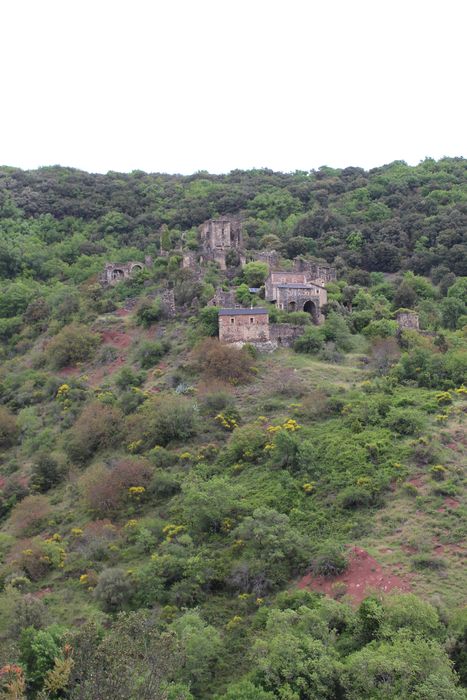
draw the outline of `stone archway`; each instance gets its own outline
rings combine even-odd
[[[307,300],[304,304],[303,306],[303,310],[311,315],[314,324],[318,324],[319,314],[319,312],[317,306],[315,302],[311,300]]]
[[[131,274],[135,274],[133,273],[138,272],[142,271],[143,267],[142,265],[138,264],[133,264],[131,268]]]
[[[290,301],[288,304],[288,310],[289,312],[293,312],[296,311],[296,301]]]
[[[123,270],[119,269],[114,269],[112,272],[112,279],[115,280],[121,279],[124,277],[124,273]]]

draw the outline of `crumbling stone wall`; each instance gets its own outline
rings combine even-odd
[[[278,347],[288,347],[292,346],[295,340],[303,334],[304,330],[304,326],[286,323],[270,324],[270,340]]]
[[[415,311],[399,311],[396,315],[396,320],[398,324],[400,330],[407,330],[405,329],[414,330],[419,330],[419,315]]]
[[[152,265],[152,257],[147,256],[144,263],[139,261],[133,261],[125,263],[106,263],[105,266],[104,271],[101,276],[101,283],[105,285],[113,285],[123,280],[128,279],[136,272]]]
[[[246,260],[243,249],[243,240],[241,219],[227,216],[217,219],[210,219],[200,226],[201,245],[202,247],[201,262],[212,260],[218,263],[222,270],[226,270],[227,266],[226,257],[230,251],[237,251],[240,259],[240,263],[244,265]]]
[[[223,308],[231,308],[240,307],[241,305],[236,302],[235,295],[235,290],[233,289],[226,291],[222,290],[221,288],[217,288],[216,292],[213,298],[208,302],[207,306],[217,306]]]

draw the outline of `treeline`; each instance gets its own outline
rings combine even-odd
[[[466,241],[467,219],[466,163],[464,158],[445,158],[438,161],[427,159],[414,168],[401,161],[367,171],[357,167],[334,169],[326,167],[311,172],[280,173],[267,170],[233,171],[226,175],[212,175],[202,172],[189,176],[144,173],[140,171],[129,173],[92,174],[57,166],[28,171],[5,167],[0,168],[0,276],[12,277],[26,266],[33,276],[44,277],[60,272],[60,264],[53,270],[41,263],[44,245],[59,244],[56,259],[68,265],[79,260],[86,267],[86,256],[107,254],[130,245],[137,250],[155,253],[160,243],[161,227],[165,227],[167,241],[175,246],[183,239],[193,245],[194,235],[192,229],[210,217],[226,214],[243,215],[249,248],[274,248],[289,256],[311,253],[343,267],[388,272],[406,268],[423,275],[433,273],[438,279],[450,271],[465,276],[467,269]],[[36,260],[29,250],[29,243],[33,244]]]

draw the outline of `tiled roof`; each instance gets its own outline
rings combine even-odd
[[[243,308],[223,309],[219,309],[219,316],[224,316],[247,315],[257,315],[268,314],[267,309],[258,307],[254,307],[256,308],[251,308],[247,309]]]

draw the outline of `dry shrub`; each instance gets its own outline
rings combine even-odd
[[[332,407],[325,391],[318,389],[312,391],[302,398],[300,399],[299,416],[310,420],[319,420],[328,417],[332,412]]]
[[[48,500],[45,496],[39,495],[32,495],[26,497],[18,504],[13,508],[10,518],[11,530],[17,535],[31,535],[40,531],[45,524],[51,512]]]
[[[8,411],[4,406],[0,406],[0,448],[8,448],[15,444],[19,432],[15,416]]]
[[[88,523],[80,534],[76,533],[73,540],[72,549],[87,558],[93,561],[103,560],[108,556],[109,550],[109,545],[116,542],[120,536],[119,529],[108,519],[100,519]]]
[[[273,383],[271,394],[275,396],[277,395],[286,398],[300,398],[306,393],[306,387],[303,383],[303,379],[300,378],[295,371],[287,368],[281,368],[281,370],[276,376],[276,374],[270,379]]]
[[[101,516],[105,516],[115,513],[130,498],[129,489],[133,487],[142,487],[146,489],[150,482],[152,471],[150,464],[144,459],[129,459],[120,460],[114,467],[110,469],[100,463],[92,467],[82,476],[80,482],[81,490],[86,507],[91,511]]]
[[[99,450],[114,446],[120,442],[123,430],[123,413],[116,407],[103,404],[97,401],[86,406],[78,419],[68,434],[64,447],[69,457],[73,462],[82,463],[91,458],[93,454]]]
[[[389,337],[385,338],[376,338],[372,344],[370,359],[370,366],[376,374],[385,376],[388,373],[392,366],[396,364],[401,355],[401,351],[396,339],[393,337]]]
[[[206,378],[220,380],[235,385],[247,382],[252,378],[253,372],[253,359],[248,351],[243,348],[222,345],[216,338],[208,338],[201,342],[193,351],[193,359],[197,368]]]

